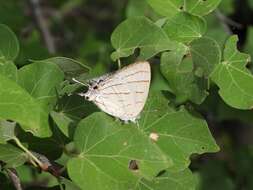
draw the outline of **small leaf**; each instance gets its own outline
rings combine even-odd
[[[192,190],[196,189],[196,179],[193,175],[191,171],[188,169],[187,169],[176,173],[175,173],[167,171],[163,174],[160,176],[155,178],[153,181],[141,180],[138,185],[138,190],[162,190],[167,189],[186,190]]]
[[[148,0],[148,2],[155,11],[160,14],[169,18],[173,17],[173,16],[182,11],[185,11],[192,14],[200,16],[206,15],[213,11],[219,4],[222,1],[220,0]]]
[[[70,58],[62,57],[53,57],[48,59],[40,61],[38,62],[45,62],[54,64],[58,65],[59,68],[64,72],[65,76],[68,79],[72,79],[70,78],[75,77],[84,73],[88,72],[90,69],[89,67],[83,64],[82,63]]]
[[[159,148],[146,136],[133,125],[123,125],[119,122],[115,122],[112,118],[103,113],[95,113],[80,122],[76,130],[74,138],[75,145],[81,153],[77,158],[71,159],[68,163],[68,172],[72,180],[83,189],[109,190],[112,189],[129,189],[128,186],[132,186],[138,181],[138,175],[150,178],[158,174],[159,171],[170,166],[172,164],[169,158],[165,158]],[[136,160],[138,167],[138,171],[133,171],[129,169],[129,164],[131,160]],[[94,179],[100,180],[94,183]]]
[[[68,138],[69,136],[69,128],[71,124],[73,121],[73,120],[66,116],[63,112],[58,112],[60,113],[52,111],[51,110],[50,114],[52,117],[54,121],[62,132],[63,132],[63,134],[67,136]]]
[[[202,37],[206,30],[206,23],[204,19],[200,17],[191,15],[191,14],[186,13],[182,12],[177,14],[173,17],[169,19],[163,27],[163,28],[170,39],[174,40],[179,42],[188,43],[195,39]]]
[[[175,111],[168,106],[168,101],[159,93],[155,93],[150,95],[149,99],[147,101],[144,109],[142,113],[140,122],[139,123],[142,130],[148,135],[154,133],[158,135],[158,140],[153,143],[160,147],[164,154],[173,160],[174,165],[168,171],[179,171],[189,166],[190,160],[190,156],[195,153],[200,154],[207,152],[216,152],[220,149],[216,144],[209,130],[206,122],[199,115],[191,113],[182,107],[179,111]]]
[[[223,56],[223,62],[217,65],[215,69],[211,75],[212,80],[218,85],[219,89],[219,94],[226,103],[231,106],[235,108],[242,109],[253,109],[253,76],[250,71],[246,68],[246,64],[250,61],[250,56],[247,54],[241,53],[237,50],[236,45],[237,45],[238,37],[236,36],[231,36],[226,43]]]
[[[190,13],[196,15],[202,16],[206,15],[210,13],[217,8],[221,1],[222,0],[188,0],[186,1],[185,2],[185,10]]]
[[[16,82],[17,80],[17,68],[15,64],[11,61],[7,60],[4,58],[0,58],[0,74],[7,77],[8,78]]]
[[[188,100],[193,102],[199,104],[203,102],[207,95],[205,83],[205,79],[199,78],[194,75],[194,67],[191,58],[187,54],[187,48],[182,46],[182,47],[172,51],[168,52],[162,54],[161,61],[161,71],[164,76],[167,80],[169,86],[176,97],[176,102],[180,104]],[[187,57],[183,57],[186,55]]]
[[[0,122],[0,145],[1,143],[3,144],[5,143],[9,140],[13,139],[15,136],[15,132],[14,132],[16,124],[15,122],[11,122],[3,120],[1,121]]]
[[[122,57],[126,57],[134,53],[135,49],[140,48],[140,59],[146,59],[150,58],[158,53],[162,51],[174,49],[178,44],[176,42],[172,42],[167,36],[163,30],[148,19],[144,17],[137,17],[133,18],[130,18],[120,24],[114,31],[111,37],[112,46],[117,50],[110,55],[114,61]]]
[[[152,19],[153,20],[157,20],[158,17],[159,19],[159,16],[155,13],[147,2],[146,0],[137,0],[139,1],[134,0],[130,0],[127,5],[126,11],[126,15],[129,19],[131,17],[142,16],[146,16]]]
[[[165,16],[169,18],[173,17],[174,16],[178,13],[184,9],[184,4],[183,0],[147,0],[147,1],[154,10],[161,15]]]
[[[15,60],[19,52],[19,45],[18,40],[16,36],[6,25],[0,24],[0,58],[2,55],[5,59],[10,60]]]
[[[221,51],[219,46],[217,42],[214,40],[210,38],[202,37],[204,38],[197,39],[193,41],[190,45],[190,49],[192,58],[194,64],[195,70],[201,70],[205,78],[208,78],[211,72],[214,70],[215,66],[219,64],[221,60]]]
[[[7,165],[7,167],[14,167],[14,168],[24,164],[27,160],[28,158],[26,154],[21,150],[10,144],[1,145],[0,143],[0,160],[6,163]]]
[[[58,88],[64,77],[63,73],[59,68],[57,65],[51,63],[43,62],[35,62],[35,63],[27,65],[18,70],[19,82],[19,84],[25,89],[35,98],[41,103],[44,105],[48,105],[54,101],[55,101],[56,97],[56,89]]]
[[[14,82],[5,77],[0,74],[0,119],[9,119],[18,122],[24,130],[32,132],[34,135],[42,137],[45,136],[49,136],[51,133],[48,124],[48,113],[43,110],[38,102],[32,97],[24,90]]]

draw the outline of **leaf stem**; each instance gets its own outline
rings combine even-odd
[[[122,68],[121,67],[121,63],[120,59],[116,60],[118,61],[118,69]]]
[[[38,164],[42,169],[44,165],[43,164],[39,159],[35,156],[24,146],[23,145],[18,138],[14,137],[13,139],[16,143],[23,151],[27,153],[32,160],[31,162],[34,164],[34,162]]]

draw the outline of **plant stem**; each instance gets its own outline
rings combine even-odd
[[[42,169],[43,167],[43,163],[36,157],[24,146],[23,145],[18,138],[14,137],[13,139],[20,148],[29,155],[30,158],[34,160],[32,161],[36,161],[34,162],[37,163]]]

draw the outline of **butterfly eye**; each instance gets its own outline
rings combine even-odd
[[[98,86],[97,85],[93,87],[94,90],[98,89]]]
[[[88,100],[89,100],[89,96],[85,96],[85,99]]]

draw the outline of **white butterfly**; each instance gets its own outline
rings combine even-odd
[[[79,95],[85,97],[89,101],[93,102],[103,111],[126,122],[129,121],[135,122],[143,108],[147,99],[148,95],[151,77],[151,72],[149,63],[145,61],[141,62],[137,62],[127,66],[119,70],[114,73],[107,74],[97,78],[91,80],[88,91],[85,93],[79,93]],[[74,79],[73,80],[79,83],[81,83]]]

